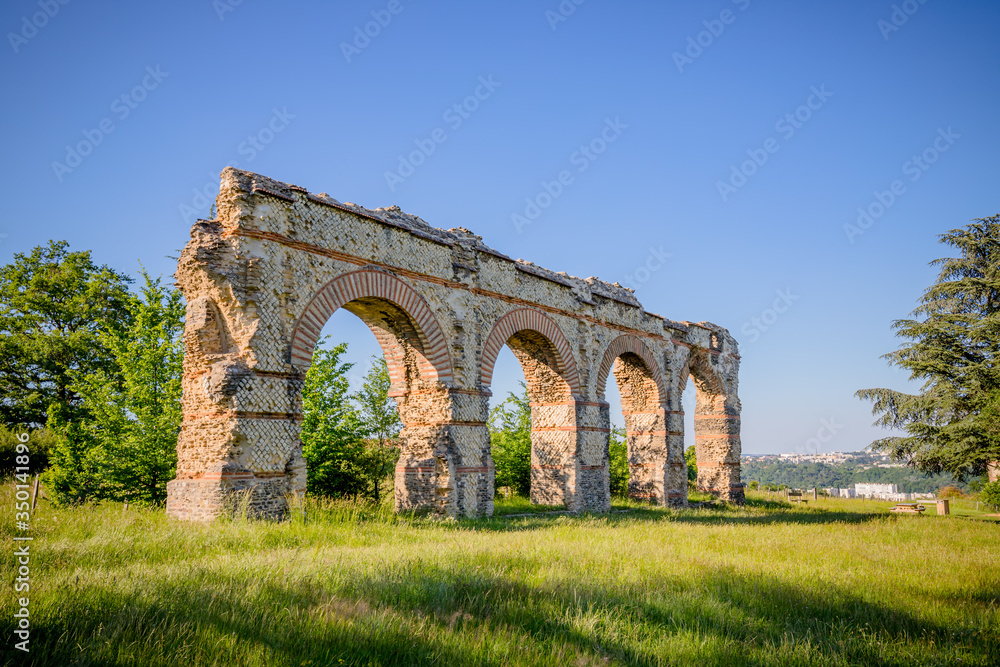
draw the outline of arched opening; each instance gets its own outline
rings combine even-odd
[[[691,377],[687,368],[681,380],[681,408],[683,423],[683,449],[685,461],[685,478],[687,482],[686,489],[697,489],[697,464],[695,426],[695,415],[697,401],[695,383],[691,381]]]
[[[392,503],[394,494],[394,468],[399,455],[398,435],[402,427],[395,398],[389,396],[392,392],[385,353],[370,326],[347,307],[342,307],[333,313],[322,329],[309,371],[317,375],[303,387],[303,422],[300,436],[306,468],[307,487],[310,494],[368,500],[377,504]]]
[[[312,360],[312,354],[328,321],[340,309],[353,313],[372,332],[386,361],[390,384],[388,395],[395,400],[403,428],[399,435],[400,456],[395,471],[394,496],[396,509],[435,509],[447,512],[454,509],[446,505],[457,502],[452,487],[455,463],[448,445],[452,434],[448,432],[450,419],[448,380],[453,376],[445,339],[429,307],[419,294],[392,274],[376,270],[362,270],[340,276],[326,285],[314,296],[297,323],[290,346],[290,361],[304,376]],[[293,491],[305,490],[305,465],[293,480]]]
[[[578,374],[568,343],[556,324],[544,314],[534,310],[520,309],[508,313],[497,322],[484,345],[481,373],[481,385],[484,391],[491,391],[495,365],[502,349],[507,347],[518,362],[523,376],[530,409],[530,500],[532,504],[552,506],[563,505],[572,510],[579,509],[576,488],[579,476],[577,412]],[[504,400],[506,395],[497,397],[494,403]]]
[[[628,470],[628,496],[633,499],[664,505],[672,500],[670,439],[668,399],[660,368],[648,347],[638,337],[624,334],[613,341],[605,352],[597,377],[598,396],[603,402],[608,384],[608,375],[612,375],[620,396],[621,412],[624,421]]]
[[[716,361],[715,353],[712,349],[694,348],[689,357],[682,381],[682,391],[689,375],[694,386],[694,413],[692,418],[697,466],[697,487],[698,491],[736,502],[743,502],[743,493],[740,478],[740,418],[738,406],[730,404],[725,387],[713,366]]]

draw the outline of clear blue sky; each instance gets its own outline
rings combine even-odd
[[[935,235],[999,211],[1000,2],[930,0],[891,1],[583,2],[561,21],[558,2],[340,2],[182,1],[165,3],[8,0],[1,9],[4,139],[0,262],[53,238],[93,251],[97,261],[134,274],[140,262],[154,273],[173,273],[170,258],[188,239],[192,208],[205,217],[209,206],[195,191],[216,189],[218,172],[229,163],[370,207],[396,204],[441,228],[467,226],[505,254],[578,275],[622,281],[639,278],[637,293],[647,309],[677,320],[709,320],[727,327],[741,341],[744,453],[805,451],[827,418],[838,425],[824,450],[860,450],[876,435],[867,406],[852,398],[855,389],[872,386],[908,387],[904,374],[888,369],[878,356],[898,347],[889,323],[907,315],[935,274],[926,264],[943,253]],[[510,219],[565,169],[574,179],[532,223],[518,230]],[[387,183],[386,175],[439,128],[446,139],[402,182]],[[844,229],[898,180],[896,199],[851,243]],[[339,315],[332,321],[363,363],[375,340]],[[599,136],[610,118],[618,136],[594,159],[573,153]],[[513,387],[517,373],[508,357],[494,392]],[[655,272],[641,272],[653,250],[670,255]],[[756,154],[744,183],[731,170]],[[480,92],[462,117],[449,109]],[[66,150],[83,142],[86,155],[75,160]],[[354,38],[378,17],[368,42]],[[933,164],[909,162],[926,151]],[[768,312],[782,291],[781,313]]]

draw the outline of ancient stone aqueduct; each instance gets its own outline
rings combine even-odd
[[[247,491],[253,511],[272,518],[286,515],[288,495],[305,491],[306,471],[299,435],[302,414],[301,387],[322,327],[333,312],[342,307],[361,318],[372,330],[385,353],[403,428],[395,481],[395,505],[398,510],[427,510],[454,516],[484,516],[493,512],[494,474],[487,423],[493,365],[502,346],[508,345],[522,365],[531,400],[532,445],[531,500],[541,504],[564,504],[572,511],[603,512],[609,510],[609,407],[603,396],[611,373],[619,386],[627,432],[630,496],[676,507],[687,503],[681,395],[690,376],[697,389],[695,424],[699,488],[741,503],[739,365],[737,343],[724,328],[708,323],[677,322],[645,311],[629,289],[593,278],[581,279],[510,258],[490,248],[467,229],[440,230],[394,207],[372,210],[229,167],[223,173],[215,220],[198,220],[179,262],[176,278],[187,301],[182,424],[178,445],[177,477],[168,484],[167,513],[183,519],[209,519],[226,511],[235,491]]]

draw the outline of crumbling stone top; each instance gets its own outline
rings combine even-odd
[[[453,247],[457,245],[485,253],[513,263],[517,270],[560,284],[572,290],[578,300],[591,305],[595,304],[594,295],[642,310],[642,305],[636,297],[633,289],[592,276],[584,279],[561,272],[553,271],[519,258],[515,260],[484,243],[482,237],[463,227],[444,229],[434,227],[418,216],[404,212],[398,205],[370,209],[352,202],[341,202],[325,193],[314,194],[300,186],[281,182],[253,172],[227,167],[222,173],[223,184],[250,194],[265,194],[294,203],[296,193],[303,195],[309,200],[381,223],[405,230],[419,237]],[[647,315],[663,321],[664,328],[686,333],[693,326],[714,330],[727,331],[717,325],[705,323],[677,322],[644,310]]]

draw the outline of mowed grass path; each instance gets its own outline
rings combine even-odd
[[[759,498],[748,507],[665,511],[620,504],[611,515],[573,517],[554,515],[455,522],[395,516],[381,508],[310,503],[305,524],[300,513],[290,522],[221,521],[208,525],[179,524],[155,510],[123,509],[117,504],[58,509],[41,502],[34,521],[31,568],[31,653],[13,651],[14,547],[3,550],[4,664],[60,665],[743,665],[1000,665],[1000,524],[977,517],[890,516],[885,503],[830,500],[793,508]],[[0,528],[13,546],[13,499],[8,484]]]

